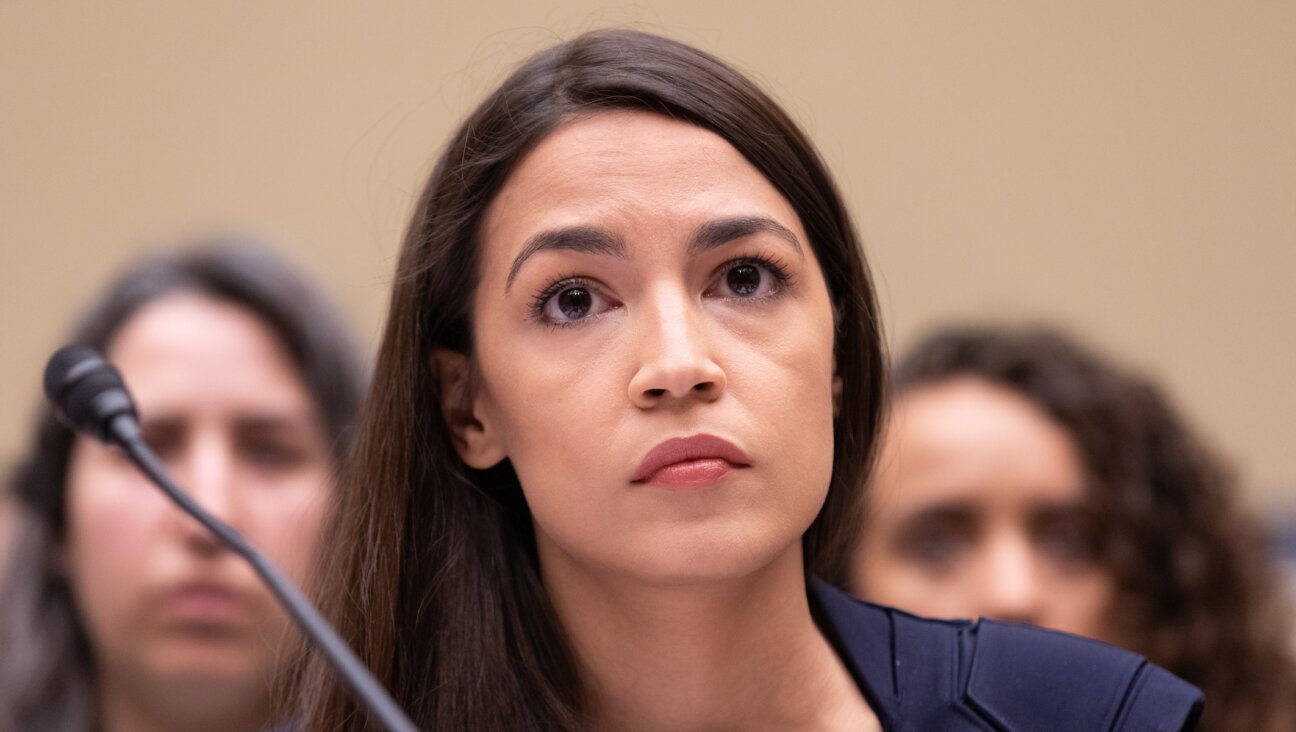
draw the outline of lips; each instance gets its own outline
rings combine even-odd
[[[660,444],[648,453],[633,474],[632,483],[657,485],[661,487],[674,488],[703,487],[720,481],[735,469],[750,467],[752,461],[741,449],[724,439],[711,435],[702,434],[690,437],[670,439]]]
[[[190,581],[179,584],[164,594],[163,611],[171,620],[185,624],[193,624],[205,626],[226,626],[238,624],[245,621],[250,610],[248,597],[236,589],[223,583],[208,581]]]

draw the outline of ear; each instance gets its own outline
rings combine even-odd
[[[431,366],[440,386],[442,415],[450,429],[453,442],[461,459],[472,468],[481,469],[493,467],[507,457],[498,433],[482,404],[474,382],[472,366],[467,355],[447,349],[436,349],[431,356]]]

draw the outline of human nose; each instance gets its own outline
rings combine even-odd
[[[713,346],[704,314],[681,293],[665,293],[651,301],[645,312],[642,332],[638,335],[641,345],[639,365],[629,384],[629,396],[632,403],[642,409],[654,408],[668,401],[695,399],[708,402],[719,398],[726,388],[726,374],[713,357]]]
[[[1026,538],[1017,536],[1006,536],[998,539],[988,547],[985,570],[981,585],[983,589],[980,615],[997,619],[1034,624],[1041,624],[1046,594],[1041,569]]]
[[[235,524],[234,458],[232,447],[221,435],[195,435],[186,452],[177,481],[202,509],[212,516],[227,524]],[[209,531],[195,520],[177,510],[177,515],[186,543],[201,553],[218,552],[222,545]]]

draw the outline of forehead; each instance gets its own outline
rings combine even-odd
[[[310,400],[284,344],[261,318],[241,305],[194,293],[169,294],[142,307],[123,324],[106,352],[120,371],[143,413],[163,409],[171,410],[233,404],[244,406],[258,404],[265,408],[299,409]]]
[[[989,506],[1022,506],[1042,502],[1058,503],[1079,501],[1083,498],[1084,470],[1078,447],[1069,433],[1026,398],[1010,389],[968,377],[916,388],[903,395],[894,406],[886,434],[875,487],[879,499],[898,507],[915,507],[944,502],[978,503]]]
[[[612,110],[576,118],[542,140],[519,164],[487,211],[482,229],[486,240],[516,243],[516,238],[536,229],[590,223],[621,228],[651,225],[659,232],[664,222],[692,228],[700,219],[760,212],[774,216],[805,239],[797,215],[788,202],[760,172],[730,144],[712,131],[650,112],[630,110]]]

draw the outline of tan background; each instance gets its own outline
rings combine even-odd
[[[1284,511],[1296,508],[1296,337],[1296,246],[1296,2],[1079,2],[765,3],[389,2],[74,3],[0,0],[0,401],[0,464],[8,465],[23,444],[44,358],[59,343],[71,317],[115,268],[149,246],[210,228],[249,230],[269,236],[326,283],[370,345],[380,325],[394,253],[413,197],[453,123],[524,54],[584,29],[625,24],[671,35],[715,52],[757,77],[806,125],[837,174],[879,274],[892,342],[901,347],[931,324],[953,317],[1049,318],[1073,327],[1105,349],[1163,378],[1187,410],[1241,466],[1252,502]]]

